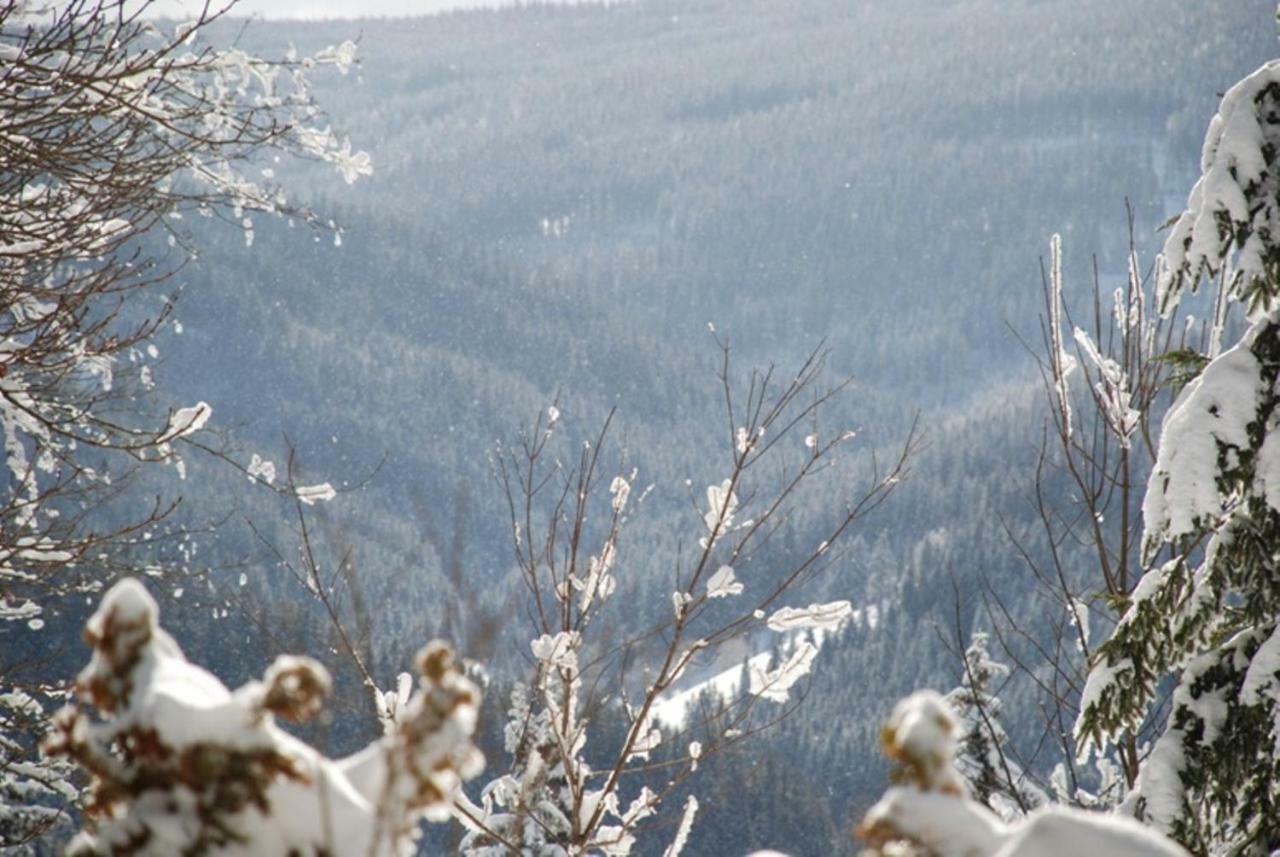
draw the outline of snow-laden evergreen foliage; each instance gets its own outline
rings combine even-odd
[[[78,798],[78,792],[73,780],[74,765],[65,759],[47,757],[37,746],[47,727],[46,707],[49,703],[22,689],[14,688],[0,695],[0,843],[10,846],[28,845],[41,837],[64,830],[70,821],[64,809]]]
[[[1149,572],[1137,586],[1126,613],[1110,639],[1103,644],[1085,690],[1077,733],[1087,742],[1105,742],[1131,728],[1159,701],[1158,685],[1170,672],[1178,675],[1171,713],[1129,799],[1135,812],[1197,849],[1239,848],[1268,850],[1280,843],[1280,759],[1277,754],[1280,695],[1280,639],[1276,631],[1280,607],[1280,579],[1275,547],[1280,541],[1280,508],[1277,504],[1275,409],[1280,400],[1274,388],[1280,369],[1280,329],[1271,318],[1256,322],[1241,342],[1217,358],[1187,387],[1165,421],[1160,456],[1149,487],[1146,506],[1147,550],[1154,555],[1167,542],[1204,541],[1198,563],[1179,558]]]
[[[1166,416],[1144,506],[1144,552],[1152,568],[1137,585],[1111,638],[1099,650],[1083,695],[1077,733],[1087,750],[1132,732],[1162,699],[1165,678],[1173,675],[1172,703],[1163,731],[1143,765],[1125,806],[1197,852],[1267,854],[1280,847],[1280,558],[1280,390],[1280,234],[1280,178],[1274,165],[1280,150],[1280,63],[1272,62],[1245,78],[1225,95],[1205,139],[1201,176],[1164,247],[1167,270],[1158,285],[1166,311],[1205,277],[1217,277],[1224,296],[1245,303],[1252,323],[1237,344],[1213,358],[1185,388]]]
[[[1262,318],[1274,308],[1280,281],[1280,173],[1274,165],[1280,136],[1280,59],[1266,64],[1234,85],[1224,96],[1206,134],[1201,159],[1201,176],[1188,196],[1187,207],[1175,223],[1165,245],[1164,254],[1168,269],[1159,286],[1160,305],[1167,310],[1187,290],[1194,291],[1203,278],[1222,278],[1232,296],[1247,303],[1252,318]]]

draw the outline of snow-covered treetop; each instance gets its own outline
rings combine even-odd
[[[326,670],[308,657],[279,657],[261,679],[230,692],[215,676],[186,660],[176,642],[159,625],[157,603],[138,581],[125,578],[106,594],[85,628],[94,655],[76,682],[78,702],[58,713],[47,751],[76,759],[93,777],[86,809],[90,826],[73,842],[69,853],[202,854],[265,854],[310,853],[387,855],[411,853],[419,819],[446,819],[462,780],[478,774],[484,763],[472,740],[480,693],[460,672],[447,645],[433,642],[419,655],[419,687],[384,737],[349,759],[331,760],[277,727],[275,717],[301,721],[318,713],[331,684]],[[104,716],[92,718],[86,702]]]
[[[952,709],[941,695],[931,690],[922,690],[898,702],[882,733],[882,742],[885,754],[900,766],[905,778],[923,789],[954,794],[964,794],[964,783],[953,766],[960,725]]]
[[[1206,134],[1201,161],[1201,177],[1192,188],[1185,212],[1177,219],[1163,247],[1166,268],[1158,284],[1159,305],[1167,313],[1186,289],[1195,290],[1201,278],[1226,275],[1230,295],[1246,302],[1253,318],[1274,309],[1280,277],[1280,250],[1272,237],[1280,234],[1280,177],[1274,164],[1280,144],[1280,61],[1271,61],[1237,83],[1224,96]]]

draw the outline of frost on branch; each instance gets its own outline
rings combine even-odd
[[[1118,440],[1121,447],[1127,450],[1130,446],[1130,438],[1141,423],[1142,414],[1133,407],[1133,393],[1130,388],[1130,380],[1121,365],[1115,360],[1102,354],[1087,332],[1079,328],[1074,328],[1074,337],[1080,351],[1089,361],[1097,379],[1094,385],[1094,401],[1099,415],[1108,429]],[[1118,291],[1116,305],[1122,307],[1121,297]]]
[[[744,584],[737,579],[732,566],[722,564],[707,582],[707,598],[722,598],[734,595],[741,594],[744,590]]]
[[[711,485],[706,488],[707,510],[702,517],[708,534],[703,541],[704,545],[712,543],[723,536],[732,528],[738,507],[738,497],[732,487],[733,483],[732,479],[726,479],[719,485]]]
[[[139,582],[126,578],[109,591],[85,628],[94,656],[76,681],[77,703],[58,712],[48,751],[74,759],[93,776],[87,804],[88,827],[73,842],[69,853],[102,854],[248,853],[411,854],[419,818],[446,818],[461,780],[478,774],[483,762],[470,740],[480,697],[475,687],[460,674],[446,645],[434,642],[419,655],[420,686],[386,736],[353,757],[338,761],[328,759],[278,727],[274,719],[302,720],[317,714],[330,687],[327,671],[309,658],[279,657],[262,678],[230,692],[216,677],[186,660],[174,639],[159,627],[157,604]]]
[[[816,629],[826,631],[836,631],[855,614],[851,604],[847,599],[821,604],[813,604],[805,608],[784,607],[774,612],[767,620],[767,627],[775,632],[794,631],[806,629]]]
[[[326,502],[334,499],[338,494],[330,483],[326,482],[318,484],[305,486],[298,486],[295,490],[295,495],[299,501],[305,505],[314,505],[318,502]]]
[[[507,493],[514,555],[528,598],[533,676],[513,694],[505,736],[511,767],[484,788],[476,804],[462,803],[459,813],[470,830],[460,850],[471,857],[625,855],[637,848],[645,828],[661,828],[662,805],[706,760],[771,724],[753,715],[768,702],[793,703],[791,691],[813,665],[820,640],[854,615],[849,602],[778,609],[791,591],[827,568],[829,550],[864,515],[883,501],[905,473],[913,439],[885,472],[873,465],[865,489],[834,506],[813,546],[768,569],[757,548],[789,523],[812,478],[836,464],[835,451],[851,434],[813,443],[801,460],[788,461],[788,433],[817,428],[819,412],[846,387],[819,388],[824,354],[815,350],[794,375],[770,369],[752,372],[746,382],[746,405],[738,409],[727,345],[722,345],[721,379],[728,414],[746,414],[746,421],[730,418],[722,449],[727,467],[712,465],[710,486],[689,496],[696,549],[664,556],[646,546],[623,558],[623,527],[653,485],[631,498],[637,472],[622,477],[605,463],[611,412],[593,441],[573,443],[560,455],[550,445],[556,414],[539,415],[518,442],[494,457],[495,476]],[[740,692],[737,669],[703,680],[686,672],[714,662],[717,653],[766,625],[782,636],[778,664],[769,669],[769,651],[750,657],[750,692]],[[678,821],[670,818],[667,854],[679,853],[700,810],[695,800],[687,800]],[[651,624],[632,601],[636,593],[661,594],[661,617]],[[660,583],[625,577],[636,569],[672,571],[673,584]],[[708,700],[708,708],[694,712],[693,699]]]
[[[765,624],[768,629],[784,636],[780,650],[784,660],[772,670],[768,669],[768,660],[752,658],[748,666],[748,694],[752,697],[782,704],[789,702],[792,688],[810,673],[826,634],[836,632],[856,614],[848,600],[810,605],[804,608],[784,607],[777,610],[767,618]],[[759,618],[764,619],[762,611]]]
[[[966,796],[962,779],[952,764],[961,726],[942,697],[931,691],[920,691],[899,702],[882,734],[884,753],[897,764],[894,779],[900,784],[888,790],[866,814],[857,828],[857,835],[867,843],[873,855],[912,853],[942,857],[1075,857],[1084,854],[1118,857],[1170,857],[1187,853],[1158,834],[1129,819],[1059,807],[1043,808],[1012,824],[1005,823],[989,809]]]
[[[248,213],[295,216],[321,227],[318,217],[293,203],[257,160],[262,153],[283,154],[329,163],[350,180],[369,172],[369,158],[327,127],[311,95],[308,74],[322,65],[347,70],[355,57],[350,42],[309,57],[266,59],[205,43],[203,29],[220,14],[215,3],[195,21],[169,33],[144,20],[132,0],[53,4],[19,1],[0,4],[0,383],[0,418],[9,488],[0,504],[0,592],[0,618],[42,609],[42,601],[93,585],[71,565],[86,553],[114,555],[117,538],[149,522],[123,521],[115,533],[86,533],[83,513],[115,495],[139,461],[164,462],[183,467],[174,446],[205,425],[211,411],[204,403],[168,414],[147,412],[156,334],[169,319],[173,302],[156,293],[195,249],[184,214],[217,215],[250,228]],[[60,550],[38,560],[10,550],[25,540]],[[157,251],[159,238],[169,237],[174,251]]]
[[[663,857],[679,857],[687,843],[698,808],[698,802],[695,796],[691,795],[687,798],[675,836],[671,843],[663,853]]]
[[[187,436],[203,429],[212,415],[212,408],[203,401],[194,406],[177,409],[170,416],[167,427],[156,440],[157,443],[166,443]]]
[[[764,664],[750,666],[748,691],[751,695],[779,703],[786,703],[789,699],[791,688],[809,673],[818,652],[817,646],[806,640],[801,642],[782,664],[770,671]]]
[[[1062,313],[1063,307],[1062,291],[1063,285],[1061,263],[1061,236],[1053,234],[1050,244],[1050,265],[1048,303],[1049,318],[1048,323],[1051,374],[1056,406],[1064,433],[1070,438],[1073,428],[1073,419],[1070,390],[1068,380],[1075,366],[1075,360],[1065,350],[1062,337],[1063,333]]]

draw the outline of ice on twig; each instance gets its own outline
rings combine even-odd
[[[707,598],[720,598],[742,593],[744,589],[744,584],[737,580],[733,568],[728,565],[722,565],[711,577],[707,584]]]
[[[337,492],[329,482],[305,486],[298,486],[295,490],[295,495],[300,502],[306,505],[314,505],[318,502],[326,502],[335,498]]]

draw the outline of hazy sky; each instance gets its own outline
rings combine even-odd
[[[235,7],[235,14],[267,18],[293,18],[312,19],[340,17],[422,15],[455,9],[489,7],[510,4],[514,0],[240,0]],[[204,6],[201,0],[156,0],[150,12],[157,16],[180,18],[192,15]],[[214,0],[211,5],[216,7],[222,4]]]

